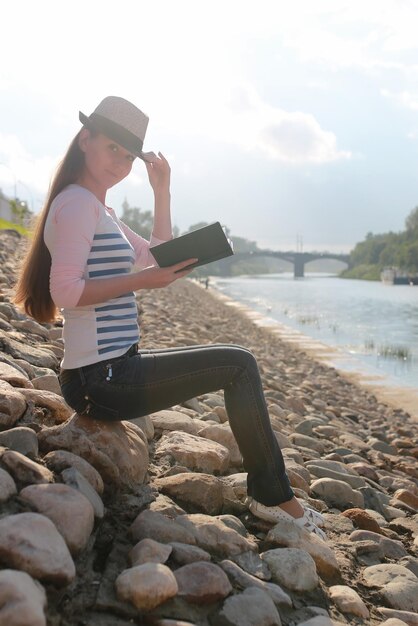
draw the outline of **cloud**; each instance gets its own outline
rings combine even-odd
[[[19,197],[25,199],[37,209],[42,202],[42,198],[48,189],[50,179],[57,165],[58,160],[50,156],[34,157],[29,153],[16,135],[0,133],[0,184],[7,185]]]
[[[385,97],[390,99],[394,101],[401,106],[409,110],[418,111],[418,95],[411,94],[409,91],[404,91],[395,93],[390,91],[386,89],[382,89],[381,94]]]
[[[321,164],[351,157],[351,152],[337,149],[337,139],[334,133],[323,129],[312,114],[301,112],[289,112],[263,102],[253,88],[247,85],[236,89],[231,98],[230,118],[227,127],[227,135],[230,141],[234,141],[249,150],[260,153],[268,158],[292,164]]]

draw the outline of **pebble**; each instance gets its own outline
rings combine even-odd
[[[378,607],[377,610],[385,617],[389,619],[397,619],[405,623],[409,626],[418,626],[418,612],[414,612],[398,610],[385,607]]]
[[[342,613],[347,613],[355,615],[366,620],[369,616],[369,611],[363,601],[355,590],[345,585],[334,585],[328,589],[330,597]]]
[[[328,579],[334,579],[339,577],[339,565],[334,552],[330,546],[325,542],[306,530],[301,528],[291,520],[279,520],[269,532],[267,536],[266,540],[273,545],[285,546],[291,548],[299,548],[305,551],[314,559],[318,573],[322,577]]]
[[[298,592],[311,591],[318,586],[319,581],[314,560],[307,552],[298,548],[277,548],[263,552],[260,556],[268,565],[272,575],[272,580],[290,590]]]
[[[9,498],[17,493],[17,488],[15,483],[13,479],[8,472],[1,468],[0,469],[0,503],[6,502]]]
[[[31,383],[27,374],[19,368],[16,367],[11,364],[4,362],[0,362],[0,380],[5,381],[14,387],[25,387],[29,388],[33,387],[32,383]]]
[[[265,562],[259,556],[258,552],[251,551],[231,556],[231,560],[246,572],[262,580],[267,581],[271,580],[271,574],[269,569]]]
[[[244,590],[243,592],[228,598],[224,603],[221,609],[216,615],[215,620],[211,623],[218,626],[281,626],[282,623],[277,609],[268,594],[262,590],[253,587]]]
[[[381,594],[391,608],[407,611],[418,612],[418,578],[408,569],[400,565],[394,564],[380,564],[366,568],[363,572],[363,577],[367,585],[378,587]]]
[[[207,552],[197,546],[171,541],[169,545],[170,545],[172,549],[171,556],[176,563],[180,565],[184,565],[198,561],[211,561],[211,555]]]
[[[292,607],[292,601],[290,597],[279,585],[261,580],[250,574],[244,571],[235,563],[231,560],[222,560],[220,565],[234,585],[244,589],[250,587],[256,587],[261,589],[266,592],[277,606],[283,606]]]
[[[34,388],[39,390],[48,391],[56,394],[57,395],[62,396],[61,390],[57,376],[54,374],[47,374],[45,375],[39,376],[32,379],[32,383]]]
[[[168,567],[159,563],[148,563],[124,570],[116,579],[115,583],[118,599],[131,602],[137,609],[147,611],[153,609],[176,595],[178,591],[178,587],[176,579],[174,575]]]
[[[224,571],[218,566],[212,563],[206,562],[195,562],[183,566],[175,570],[174,573],[178,586],[178,593],[179,597],[184,598],[187,602],[199,604],[208,604],[216,602],[228,596],[232,591],[232,587]]]
[[[184,525],[179,524],[177,520],[173,520],[165,516],[160,513],[149,510],[145,510],[138,515],[132,524],[129,530],[130,535],[134,540],[138,541],[145,538],[149,538],[166,543],[173,541],[194,545],[196,542],[193,529],[184,528]],[[179,520],[185,516],[179,516]]]
[[[47,623],[45,613],[47,602],[46,594],[43,588],[38,582],[33,580],[27,573],[10,569],[4,569],[0,571],[0,624],[10,626],[46,626]]]
[[[132,567],[149,562],[164,564],[168,559],[173,549],[171,545],[161,543],[149,538],[147,538],[138,542],[132,549],[129,554],[130,563]]]
[[[24,396],[6,381],[0,380],[0,427],[3,429],[12,427],[25,412],[27,405]]]
[[[183,504],[185,506],[189,506],[209,515],[216,515],[222,511],[224,501],[223,494],[223,483],[217,478],[210,474],[188,472],[158,479],[154,481],[154,485],[158,490]]]
[[[342,512],[341,515],[348,518],[359,528],[365,530],[371,531],[375,533],[382,533],[382,531],[379,524],[373,516],[368,512],[362,509],[356,508],[351,508],[353,509],[348,509]]]
[[[383,536],[377,533],[365,530],[356,530],[349,535],[349,540],[354,542],[361,541],[371,541],[375,543],[379,546],[380,552],[383,558],[398,560],[407,555],[407,553],[401,541],[391,539]]]
[[[176,521],[179,524],[193,536],[197,545],[203,549],[209,552],[224,558],[228,558],[232,555],[237,554],[251,550],[256,550],[256,545],[254,541],[243,537],[235,530],[229,527],[219,519],[203,514],[186,514],[178,517]]]
[[[102,477],[94,467],[83,458],[66,450],[56,450],[47,454],[43,457],[43,461],[47,466],[50,469],[58,473],[65,469],[72,467],[78,470],[91,485],[98,494],[102,494],[104,490],[104,485]]]
[[[23,427],[14,427],[14,428],[0,432],[0,446],[3,446],[20,453],[33,459],[38,456],[38,442],[36,434],[31,428]]]
[[[310,473],[319,478],[328,478],[344,482],[351,486],[353,489],[357,489],[366,486],[364,478],[352,474],[345,469],[345,471],[336,471],[328,467],[322,467],[321,465],[317,465],[315,462],[311,462],[305,466],[309,469]]]
[[[94,525],[94,511],[92,505],[82,493],[64,484],[34,484],[26,487],[20,491],[19,497],[30,504],[40,513],[46,516],[53,522],[65,541],[72,555],[78,554],[86,547]]]
[[[230,457],[229,450],[220,444],[200,437],[179,431],[173,431],[160,439],[156,447],[156,458],[160,458],[164,456],[171,456],[174,460],[190,469],[209,473],[225,471],[229,467]]]
[[[228,422],[221,425],[213,424],[209,424],[199,429],[198,434],[201,437],[217,442],[229,450],[230,456],[230,466],[240,466],[242,463],[242,456],[237,443]]]
[[[321,478],[312,482],[310,486],[312,492],[322,498],[328,505],[343,509],[350,508],[364,508],[364,500],[361,492],[353,490],[346,482],[329,478]]]
[[[71,467],[62,471],[61,475],[64,483],[80,493],[90,504],[96,518],[101,519],[104,517],[104,507],[103,502],[98,494],[88,481],[84,477],[75,467]]]
[[[65,585],[72,581],[75,576],[75,567],[69,551],[65,542],[52,521],[43,515],[36,513],[20,513],[14,515],[10,515],[0,519],[0,561],[7,566],[25,571],[33,577],[46,582],[50,582],[58,586]]]
[[[195,435],[196,435],[201,428],[201,423],[197,420],[191,418],[180,411],[168,410],[163,410],[149,415],[155,431],[180,431]]]
[[[17,482],[24,484],[43,484],[53,482],[54,478],[52,472],[45,467],[31,460],[19,452],[12,450],[6,450],[1,457],[1,462],[6,468]]]

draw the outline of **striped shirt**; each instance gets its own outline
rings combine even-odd
[[[156,264],[148,249],[163,241],[154,237],[149,242],[132,231],[118,219],[112,210],[106,207],[88,190],[74,183],[65,189],[53,200],[44,230],[44,238],[51,255],[50,291],[55,304],[61,309],[64,320],[63,336],[64,342],[64,356],[61,366],[67,370],[122,355],[131,345],[139,340],[138,315],[134,292],[130,292],[105,302],[93,305],[77,306],[85,285],[85,280],[107,278],[131,272],[134,265],[139,269]]]

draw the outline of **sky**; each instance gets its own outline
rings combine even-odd
[[[151,117],[143,149],[163,152],[172,166],[172,219],[182,232],[194,223],[220,221],[234,234],[257,242],[263,249],[347,252],[369,232],[403,231],[405,220],[418,201],[418,0],[210,0],[160,0],[156,2],[137,0],[73,0],[65,4],[54,0],[14,0],[4,5],[0,48],[0,187],[10,198],[15,194],[39,212],[55,168],[80,126],[78,111],[89,115],[103,98],[111,94],[129,99]],[[154,206],[144,164],[137,160],[130,176],[108,193],[107,202],[120,215],[123,201],[146,210]]]

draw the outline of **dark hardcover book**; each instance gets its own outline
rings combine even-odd
[[[233,251],[231,243],[227,237],[220,223],[216,223],[209,225],[150,248],[150,251],[160,267],[165,267],[170,266],[190,258],[196,258],[199,260],[191,266],[195,267],[210,263],[217,260],[233,255]]]

